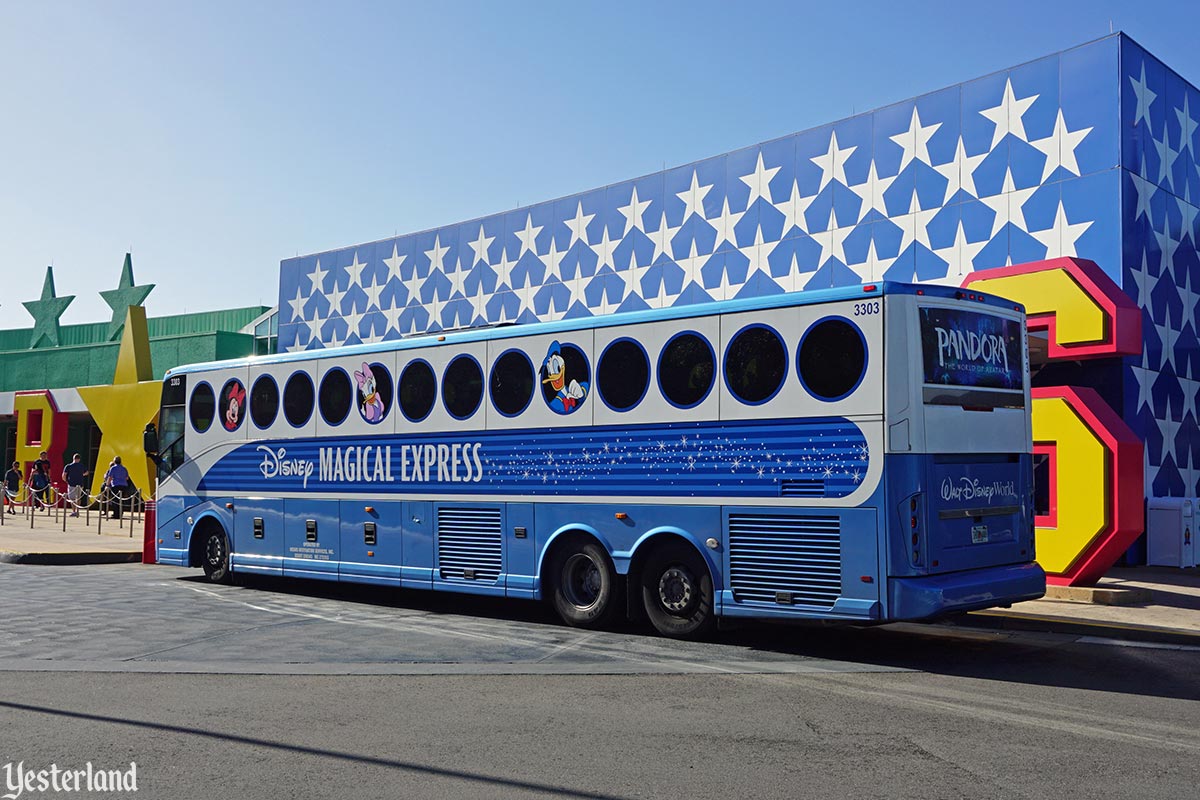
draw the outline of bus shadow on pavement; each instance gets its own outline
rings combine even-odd
[[[944,624],[900,623],[870,627],[821,622],[809,624],[737,623],[720,629],[706,641],[687,643],[686,654],[689,661],[705,655],[715,662],[768,659],[826,660],[926,672],[946,676],[1200,701],[1200,686],[1186,676],[1200,663],[1200,652],[1137,646],[1106,646],[1059,634],[1002,632],[960,628]],[[534,601],[365,585],[241,575],[235,578],[235,586],[293,598],[316,598],[374,608],[392,608],[445,616],[447,625],[455,624],[454,616],[493,621],[548,632],[567,630],[547,604]],[[647,624],[624,620],[608,628],[603,635],[641,650],[660,644],[665,655],[678,651],[679,643],[656,636]],[[202,576],[188,575],[177,579],[189,583],[206,583]],[[1191,662],[1192,668],[1182,670],[1176,665]]]

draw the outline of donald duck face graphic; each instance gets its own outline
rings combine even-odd
[[[551,344],[542,366],[542,383],[554,393],[544,392],[549,406],[555,412],[562,415],[571,414],[581,407],[588,393],[589,385],[584,374],[585,380],[572,379],[568,374],[568,366],[563,354],[563,348],[557,340]],[[572,344],[565,347],[577,350]]]

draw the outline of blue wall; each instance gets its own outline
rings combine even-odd
[[[1124,289],[1143,308],[1143,355],[1125,360],[1125,417],[1146,442],[1147,496],[1195,496],[1200,475],[1200,432],[1196,394],[1200,393],[1200,351],[1196,337],[1200,326],[1200,262],[1196,245],[1200,232],[1200,158],[1200,91],[1132,41],[1121,37],[1121,164]]]
[[[1123,39],[1117,35],[1024,65],[809,131],[623,183],[465,223],[281,262],[279,349],[300,350],[489,322],[554,319],[887,279],[958,283],[971,270],[1070,254],[1092,259],[1117,279],[1121,278],[1119,62]]]

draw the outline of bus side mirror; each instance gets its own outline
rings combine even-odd
[[[146,454],[151,455],[159,453],[159,443],[158,434],[154,423],[148,423],[143,434],[143,447]]]

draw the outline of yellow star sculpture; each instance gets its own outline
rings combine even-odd
[[[129,306],[127,312],[112,386],[81,387],[77,390],[102,434],[98,458],[93,477],[92,489],[95,494],[102,486],[104,473],[112,459],[119,454],[135,485],[149,498],[154,490],[152,462],[144,455],[142,434],[147,423],[157,422],[161,399],[161,382],[154,379],[151,363],[149,340],[145,309],[139,306]]]

